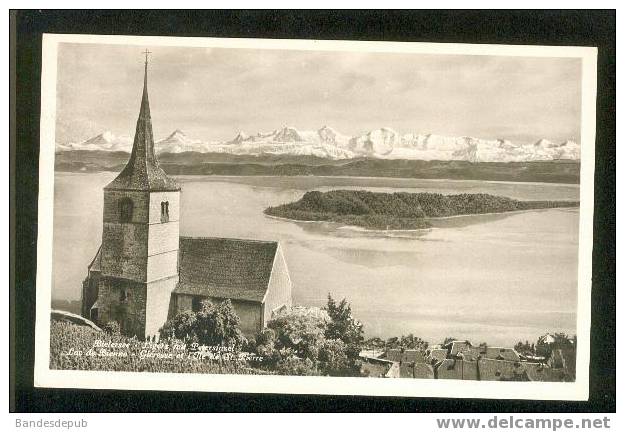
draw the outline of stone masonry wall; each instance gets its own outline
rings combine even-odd
[[[146,300],[146,284],[122,279],[107,277],[101,277],[100,282],[98,303],[99,307],[99,323],[104,324],[110,321],[115,321],[119,323],[123,334],[130,337],[135,335],[138,337],[143,338],[145,334]]]
[[[120,277],[140,282],[146,282],[148,231],[148,225],[138,224],[125,224],[110,222],[105,222],[103,227],[102,250],[102,257],[101,270],[103,275]]]
[[[136,191],[104,191],[104,198],[102,248],[102,274],[106,276],[115,276],[142,282],[146,281],[146,268],[147,262],[149,193]],[[120,223],[120,217],[119,204],[122,199],[130,199],[133,203],[132,217],[129,223]]]

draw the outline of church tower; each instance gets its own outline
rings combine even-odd
[[[178,282],[179,214],[180,186],[160,168],[155,154],[147,85],[147,56],[150,52],[146,51],[143,93],[131,156],[126,166],[116,178],[104,188],[103,230],[101,252],[101,273],[98,285],[98,321],[103,324],[117,320],[124,335],[144,338],[158,335],[158,330],[167,319],[171,295]]]

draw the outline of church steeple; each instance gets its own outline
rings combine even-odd
[[[147,80],[148,54],[150,53],[147,49],[144,53],[146,57],[144,67],[144,83],[139,116],[137,122],[132,151],[129,161],[118,177],[104,189],[135,190],[158,191],[171,191],[180,190],[180,186],[163,171],[160,167],[155,153],[148,93]]]

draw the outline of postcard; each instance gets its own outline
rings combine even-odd
[[[596,78],[596,48],[568,47],[303,40],[233,39],[45,34],[43,41],[35,381],[37,387],[471,398],[584,400],[588,398]]]

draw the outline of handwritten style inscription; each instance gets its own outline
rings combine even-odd
[[[92,347],[86,351],[78,350],[71,348],[64,354],[69,356],[100,357],[130,357],[135,355],[142,359],[152,358],[155,359],[183,359],[188,358],[200,360],[210,360],[233,361],[237,360],[258,361],[262,361],[263,357],[253,353],[237,351],[234,347],[222,346],[210,346],[193,343],[188,346],[181,342],[144,342],[136,353],[130,350],[130,343],[95,340]]]

